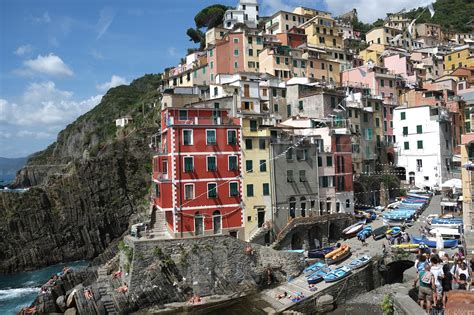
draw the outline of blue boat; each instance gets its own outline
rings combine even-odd
[[[337,268],[331,272],[327,274],[323,277],[325,282],[334,282],[342,279],[349,275],[351,273],[351,269],[350,268],[346,266],[342,266],[342,267]]]
[[[328,267],[323,267],[314,273],[306,277],[308,284],[314,284],[318,283],[322,281],[324,276],[325,276],[333,270]]]
[[[431,248],[435,248],[437,247],[437,243],[435,238],[429,238],[425,236],[418,237],[414,236],[410,238],[414,244],[424,244],[429,247]],[[458,245],[458,240],[454,239],[449,239],[451,240],[443,240],[444,247],[446,248],[450,248],[457,247]]]
[[[303,273],[313,273],[325,266],[326,266],[324,262],[316,262],[316,263],[311,265],[303,270]]]
[[[328,247],[311,250],[308,251],[308,258],[315,258],[324,259],[326,254],[336,249],[336,246],[330,246]]]
[[[434,218],[431,220],[431,224],[463,224],[463,219],[461,218],[457,218],[458,217],[454,218]]]
[[[361,256],[357,257],[350,262],[347,266],[348,267],[352,270],[358,269],[363,267],[369,263],[370,263],[372,257],[371,256],[363,255],[365,256]]]
[[[387,236],[396,237],[401,233],[401,228],[397,226],[393,227],[391,229],[387,230],[386,234]]]
[[[357,238],[359,238],[360,239],[363,235],[366,239],[367,238],[372,234],[372,228],[369,224],[369,226],[365,226],[361,231],[357,233]]]

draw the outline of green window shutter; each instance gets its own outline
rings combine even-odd
[[[238,194],[238,183],[234,182],[231,182],[229,185],[230,195],[232,197],[234,197],[238,196],[239,192]]]
[[[422,134],[423,133],[422,129],[422,125],[417,125],[417,132],[418,134]]]
[[[185,172],[193,172],[194,168],[193,167],[193,159],[189,157],[185,157],[184,159],[185,165]]]
[[[228,144],[236,144],[236,132],[232,130],[228,131]]]
[[[270,191],[269,184],[267,183],[263,183],[263,194],[264,196],[268,196],[270,195]]]
[[[423,149],[423,141],[422,140],[418,140],[417,143],[417,149]]]
[[[207,165],[208,171],[216,171],[216,157],[207,157]]]
[[[327,156],[326,159],[326,163],[328,167],[332,167],[333,161],[331,156]]]
[[[401,120],[405,120],[406,118],[406,113],[404,112],[400,112],[400,118]]]
[[[207,144],[216,144],[216,131],[214,130],[207,130],[206,133],[207,140]]]
[[[237,157],[235,156],[229,156],[229,170],[230,170],[234,171],[237,170]]]
[[[247,184],[247,197],[253,197],[254,195],[254,193],[253,184]]]
[[[213,183],[212,184],[208,184],[208,197],[211,198],[216,198],[217,196],[217,185]]]
[[[246,163],[246,172],[253,172],[253,161],[251,160],[247,160]]]
[[[408,135],[408,127],[403,127],[403,134],[404,136]]]
[[[409,150],[409,142],[404,142],[404,150]]]
[[[266,160],[260,160],[260,172],[266,172],[267,170],[266,164]]]

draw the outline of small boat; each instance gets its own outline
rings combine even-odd
[[[373,257],[365,255],[363,256],[359,256],[353,259],[347,266],[352,270],[358,269],[363,267],[369,263],[371,263],[370,262],[372,258]]]
[[[369,226],[365,226],[361,231],[357,233],[357,237],[359,238],[363,236],[366,238],[368,238],[372,233],[372,228],[369,224]]]
[[[326,266],[324,262],[316,262],[316,263],[311,265],[303,270],[303,273],[313,273],[325,266]]]
[[[397,237],[401,232],[401,228],[397,226],[395,226],[388,230],[387,231],[386,233],[387,237]]]
[[[306,277],[308,284],[314,284],[318,283],[322,281],[324,276],[333,271],[328,267],[323,267],[314,273]]]
[[[415,236],[411,237],[413,243],[418,244],[424,244],[429,247],[432,248],[436,248],[437,246],[436,238],[423,236],[419,237]],[[458,245],[458,240],[443,240],[444,247],[446,248],[450,248],[457,247]]]
[[[342,232],[345,237],[351,237],[358,233],[363,228],[364,224],[364,223],[359,222],[359,223],[354,224],[344,229]]]
[[[374,240],[376,240],[380,239],[385,238],[386,234],[386,233],[389,228],[388,226],[384,225],[374,230],[372,233]]]
[[[448,228],[444,228],[438,227],[440,228],[434,228],[430,229],[430,234],[434,236],[435,236],[438,234],[440,234],[443,239],[460,239],[461,236],[458,229]]]
[[[431,220],[431,224],[463,224],[463,219],[459,217],[454,217],[452,218],[434,218]]]
[[[342,279],[346,277],[351,273],[351,269],[350,268],[346,266],[342,266],[333,270],[333,271],[327,274],[323,277],[326,283],[327,282],[334,282]]]
[[[293,253],[303,253],[306,251],[303,249],[296,249],[294,250],[282,250],[282,252]]]
[[[366,214],[362,212],[358,211],[360,212],[356,212],[354,215],[355,218],[359,220],[365,219],[366,218]]]
[[[337,263],[346,259],[351,255],[351,253],[349,245],[345,244],[342,245],[342,246],[327,254],[325,256],[326,263],[329,265]]]
[[[310,250],[308,252],[308,258],[315,258],[324,259],[326,254],[336,249],[338,247],[334,246],[330,246],[328,247]]]
[[[416,252],[419,250],[420,246],[419,244],[409,243],[405,244],[392,245],[391,248],[397,250],[402,250],[406,252]]]

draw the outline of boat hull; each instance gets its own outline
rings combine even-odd
[[[436,240],[432,240],[428,238],[422,237],[412,237],[412,242],[416,244],[420,244],[422,243],[431,248],[435,248],[437,247],[437,243]],[[458,240],[443,240],[444,247],[446,248],[450,248],[457,247],[459,243],[458,244]]]

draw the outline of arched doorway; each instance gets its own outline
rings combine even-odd
[[[292,196],[289,200],[289,214],[291,218],[295,218],[296,214],[295,215],[296,203],[296,199],[293,197]]]
[[[301,217],[305,217],[306,215],[306,199],[305,197],[301,197],[300,199],[301,205]]]
[[[222,232],[222,217],[220,211],[217,210],[213,212],[213,234],[221,234]]]
[[[340,239],[339,238],[337,227],[334,223],[332,223],[329,225],[328,238],[330,243],[334,242]]]
[[[313,226],[312,228],[308,230],[308,237],[309,245],[310,249],[320,248],[322,245],[323,232],[321,228],[318,226]]]
[[[302,249],[303,245],[303,240],[298,233],[294,233],[292,236],[291,241],[291,246],[293,250],[298,249]]]
[[[392,152],[388,152],[387,154],[387,158],[388,164],[393,165],[394,163],[394,154]]]
[[[197,211],[194,217],[194,222],[195,234],[196,236],[205,234],[204,233],[204,217],[198,212]]]
[[[411,185],[415,185],[415,172],[409,172],[409,184]]]

